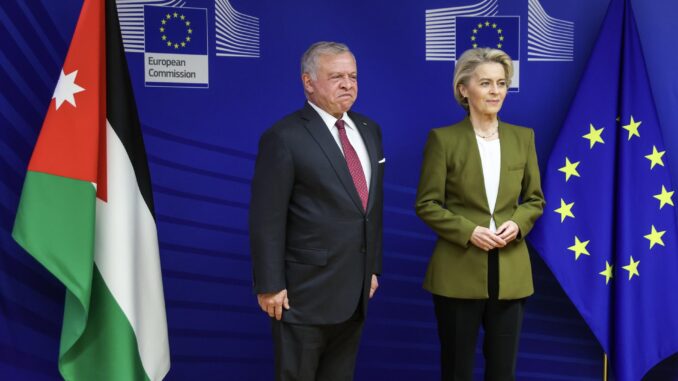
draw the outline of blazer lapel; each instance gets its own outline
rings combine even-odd
[[[358,194],[347,166],[346,161],[334,138],[321,118],[315,110],[307,103],[301,113],[302,117],[306,122],[304,126],[310,134],[319,145],[332,166],[337,176],[357,208],[361,211],[363,210],[362,203]]]
[[[354,113],[349,113],[350,118],[353,120],[362,138],[368,153],[370,163],[371,171],[370,187],[376,186],[378,173],[377,172],[378,162],[381,158],[378,157],[378,153],[376,143],[368,127],[368,122],[355,115]],[[368,195],[368,200],[366,213],[370,211],[374,203],[375,195],[379,192],[372,192],[370,188]]]
[[[508,170],[509,161],[510,161],[508,156],[514,151],[513,141],[514,141],[513,137],[508,129],[502,127],[502,122],[499,120],[498,137],[500,140],[501,147],[500,158],[501,156],[500,171],[500,175],[496,206],[500,205],[500,199],[505,192],[504,187],[509,175]]]
[[[469,152],[468,159],[468,168],[471,173],[477,173],[481,175],[477,178],[479,182],[479,190],[470,190],[466,193],[472,197],[474,194],[477,198],[476,200],[482,207],[483,205],[485,211],[489,214],[489,205],[487,200],[487,196],[484,179],[484,174],[479,149],[474,130],[469,118],[467,116],[463,123],[464,135]]]

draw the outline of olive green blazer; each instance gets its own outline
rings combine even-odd
[[[424,288],[435,294],[448,297],[472,299],[488,299],[488,253],[473,245],[469,241],[473,230],[479,225],[489,227],[491,217],[485,191],[481,160],[475,135],[468,117],[455,125],[431,130],[426,144],[420,180],[416,200],[416,213],[439,236],[424,281]],[[499,299],[516,299],[529,296],[534,292],[529,254],[524,238],[542,213],[545,202],[540,183],[540,175],[536,155],[533,130],[501,122],[498,131],[500,142],[501,161],[499,186],[494,215],[496,227],[511,219],[521,228],[518,238],[499,250]]]

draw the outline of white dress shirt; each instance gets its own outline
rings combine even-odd
[[[357,154],[361,164],[365,177],[368,190],[370,189],[371,169],[368,153],[364,142],[354,123],[346,113],[344,113],[341,119],[345,121],[345,128],[349,142],[350,142]],[[309,101],[308,103],[317,111],[328,128],[343,155],[343,150],[340,139],[338,129],[335,125],[338,119]]]
[[[499,185],[500,175],[501,156],[500,151],[500,143],[499,139],[488,141],[481,138],[476,135],[476,138],[481,159],[486,195],[491,216],[490,224],[489,228],[492,232],[496,232],[497,228],[493,216],[495,208]]]

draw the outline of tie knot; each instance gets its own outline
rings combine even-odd
[[[339,119],[335,124],[338,129],[341,130],[345,128],[345,121],[344,121],[341,119]]]

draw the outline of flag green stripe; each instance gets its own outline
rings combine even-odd
[[[38,172],[28,171],[26,177],[16,217],[13,233],[14,239],[28,252],[66,286],[67,290],[78,303],[70,303],[73,308],[79,308],[81,312],[76,316],[72,316],[75,320],[70,330],[62,330],[62,348],[70,348],[81,334],[84,328],[86,312],[90,296],[94,249],[95,207],[95,190],[93,185],[88,182]]]
[[[129,322],[106,285],[98,269],[94,266],[92,285],[92,295],[88,318],[85,330],[80,338],[71,349],[61,357],[59,366],[62,376],[67,380],[127,380],[132,381],[149,379],[145,373],[138,350],[136,336]],[[72,294],[67,293],[67,302],[64,319],[64,331],[78,328],[68,326],[76,323],[79,319],[71,319],[70,315],[79,313],[77,308],[70,308],[69,303],[77,304]]]
[[[60,347],[60,363],[63,356],[79,339],[85,328],[90,302],[94,253],[95,211],[96,196],[94,186],[89,182],[38,172],[28,171],[25,180],[13,230],[13,237],[22,247],[64,284],[67,293],[64,317],[70,322],[62,327]]]
[[[139,355],[135,335],[129,322],[115,301],[94,264],[94,244],[96,196],[94,186],[88,182],[37,172],[29,171],[26,176],[13,232],[14,239],[67,287],[61,340],[59,365],[62,376],[67,380],[147,380]]]

